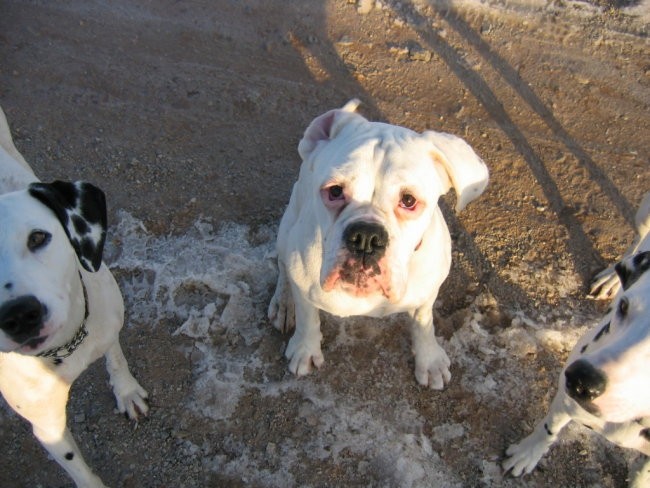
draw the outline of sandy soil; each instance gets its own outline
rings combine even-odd
[[[625,487],[628,464],[635,456],[572,427],[532,474],[521,481],[502,476],[499,467],[506,446],[528,433],[552,397],[561,364],[575,340],[605,307],[585,298],[593,273],[619,258],[633,239],[633,211],[650,185],[650,52],[647,7],[626,2],[570,3],[467,2],[456,7],[385,0],[364,14],[355,2],[310,0],[289,2],[74,0],[67,2],[1,0],[0,5],[0,102],[12,127],[16,145],[42,179],[88,179],[106,190],[110,206],[111,236],[106,258],[121,283],[129,311],[121,340],[135,375],[151,394],[151,416],[136,426],[116,415],[102,364],[96,364],[74,385],[68,420],[87,461],[108,485],[130,487],[265,486],[586,486]],[[454,265],[437,303],[437,330],[452,360],[452,384],[440,393],[417,387],[403,316],[382,321],[324,319],[325,369],[305,379],[291,378],[281,354],[287,338],[271,328],[263,315],[275,278],[266,257],[300,163],[295,147],[310,119],[355,97],[362,99],[364,116],[418,129],[442,130],[463,136],[487,162],[492,175],[488,191],[462,214],[453,215],[453,194],[442,201],[454,242]],[[27,425],[4,406],[0,408],[0,487],[70,487],[69,480],[34,440]]]

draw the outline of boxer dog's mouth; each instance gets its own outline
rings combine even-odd
[[[322,287],[324,291],[331,291],[338,287],[341,290],[354,296],[362,297],[377,294],[381,294],[393,303],[398,300],[394,293],[391,285],[390,272],[385,258],[377,260],[363,256],[358,257],[352,256],[348,256],[347,258],[335,266],[326,277],[323,282]]]
[[[391,275],[385,254],[389,242],[388,234],[383,226],[375,222],[356,221],[348,225],[343,234],[343,248],[337,263],[323,280],[322,287],[324,291],[331,291],[337,287],[349,294],[360,297],[381,294],[392,302],[398,301],[391,285]]]

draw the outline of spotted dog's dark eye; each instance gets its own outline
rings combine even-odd
[[[339,185],[334,185],[330,187],[329,186],[328,192],[330,200],[338,200],[343,198],[343,187]]]
[[[619,302],[617,308],[617,313],[619,317],[624,318],[627,316],[629,308],[629,302],[627,298],[623,297]]]
[[[417,203],[417,199],[412,195],[408,193],[403,193],[400,200],[400,205],[402,208],[409,209],[413,209]]]
[[[50,242],[51,238],[51,234],[44,231],[37,230],[31,232],[27,240],[27,246],[30,251],[35,251],[45,246]]]

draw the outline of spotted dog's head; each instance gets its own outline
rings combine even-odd
[[[581,357],[565,368],[565,386],[567,393],[585,409],[609,422],[623,422],[650,416],[650,252],[644,251],[627,258],[615,267],[623,288],[613,301],[607,314],[595,330],[589,342],[583,345],[580,351]]]
[[[87,183],[56,181],[52,183],[34,183],[26,190],[0,195],[0,298],[0,351],[15,351],[28,354],[35,354],[57,343],[57,333],[67,325],[78,327],[84,317],[85,305],[79,275],[79,264],[91,273],[100,269],[106,232],[106,211],[105,196],[101,190]]]

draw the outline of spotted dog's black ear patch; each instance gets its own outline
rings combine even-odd
[[[646,272],[650,269],[650,251],[645,251],[636,254],[631,257],[626,259],[615,265],[615,270],[618,275],[624,290],[626,290],[633,284]]]
[[[107,214],[105,196],[102,190],[89,183],[83,182],[73,182],[55,181],[51,183],[34,183],[29,186],[29,194],[52,210],[62,225],[83,267],[87,270],[93,272],[98,270],[101,264],[107,225]]]

